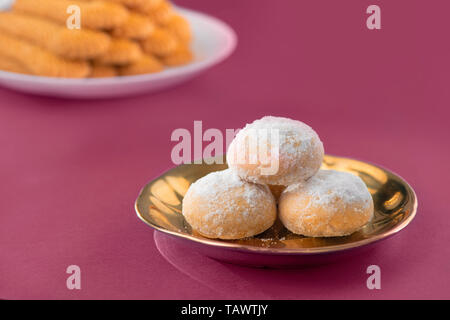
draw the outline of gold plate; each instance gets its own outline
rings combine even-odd
[[[159,231],[194,243],[209,247],[207,254],[214,256],[220,260],[223,255],[224,249],[238,251],[242,253],[277,255],[308,255],[338,252],[361,247],[385,239],[406,227],[414,218],[417,208],[417,200],[414,191],[402,178],[387,170],[375,165],[352,159],[326,155],[321,168],[348,172],[360,177],[367,186],[373,198],[375,207],[375,215],[373,221],[351,236],[327,238],[313,238],[297,235],[290,232],[278,221],[268,230],[261,234],[251,238],[236,240],[231,240],[208,239],[195,232],[186,221],[181,213],[183,197],[191,183],[211,172],[227,169],[227,164],[184,164],[170,170],[148,184],[143,188],[135,204],[136,212],[142,221]],[[220,255],[211,254],[213,248],[222,250]]]

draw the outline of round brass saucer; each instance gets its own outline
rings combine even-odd
[[[352,159],[326,155],[323,162],[322,168],[349,172],[358,176],[364,181],[373,197],[375,208],[375,217],[370,223],[354,234],[345,237],[323,238],[310,238],[291,233],[278,221],[268,230],[263,233],[251,238],[230,241],[210,239],[204,237],[195,232],[188,224],[181,213],[183,197],[191,183],[213,171],[223,170],[227,168],[225,159],[221,157],[216,158],[223,164],[186,164],[173,168],[148,184],[143,188],[135,204],[136,211],[139,218],[147,224],[157,230],[184,242],[185,247],[199,250],[210,257],[220,260],[244,265],[277,267],[325,262],[337,256],[343,256],[381,240],[385,239],[395,234],[407,226],[414,218],[417,208],[417,198],[412,188],[402,178],[387,170],[372,164]]]

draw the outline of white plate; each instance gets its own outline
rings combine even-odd
[[[237,36],[229,26],[215,18],[198,12],[178,7],[177,11],[189,20],[194,36],[192,47],[195,57],[195,61],[185,66],[169,68],[160,73],[134,76],[94,79],[66,79],[24,75],[2,71],[0,71],[0,85],[17,91],[40,95],[48,96],[74,98],[107,98],[120,97],[153,92],[177,85],[190,79],[224,60],[234,51],[237,43]],[[5,9],[10,1],[0,0],[0,10]]]
[[[14,1],[15,0],[0,0],[0,10],[4,10],[8,9],[11,6]]]

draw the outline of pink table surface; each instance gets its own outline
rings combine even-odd
[[[163,299],[258,298],[276,299],[357,298],[367,299],[398,298],[450,298],[448,192],[450,151],[449,106],[450,48],[448,18],[449,2],[444,0],[338,1],[185,0],[178,3],[215,15],[232,25],[239,35],[239,48],[229,60],[186,85],[157,94],[124,99],[95,101],[75,101],[29,96],[0,88],[0,298],[88,299],[113,298]],[[246,268],[220,263],[179,248],[176,244],[159,238],[155,245],[153,231],[137,219],[132,205],[142,185],[172,166],[170,133],[177,128],[193,129],[193,120],[202,120],[204,128],[236,128],[267,114],[287,116],[307,122],[319,132],[328,153],[366,160],[386,167],[403,176],[416,190],[419,200],[418,216],[407,229],[364,255],[334,264],[299,270],[270,270]],[[382,31],[369,31],[365,25],[365,10],[373,1],[382,8]],[[366,267],[372,264],[380,265],[382,273],[382,289],[373,291],[366,289]],[[73,264],[80,265],[82,272],[82,289],[70,291],[66,288],[66,267]]]

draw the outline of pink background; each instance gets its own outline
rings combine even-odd
[[[186,0],[177,3],[218,16],[230,24],[239,35],[239,48],[229,60],[186,85],[162,93],[125,99],[96,101],[72,101],[23,95],[0,88],[0,298],[10,299],[23,298],[144,298],[153,299],[266,298],[270,299],[351,298],[373,299],[388,298],[450,298],[448,192],[450,148],[449,103],[450,47],[448,17],[450,6],[447,0],[346,1]],[[204,128],[236,128],[267,114],[288,116],[308,123],[319,132],[328,153],[366,160],[387,167],[405,178],[416,190],[420,203],[417,217],[407,229],[363,256],[331,265],[299,270],[260,270],[227,265],[184,251],[171,242],[158,241],[160,254],[154,240],[153,231],[136,218],[132,205],[140,188],[147,182],[171,166],[171,132],[177,128],[193,129],[193,120],[203,120]],[[382,8],[382,31],[369,31],[365,25],[367,5],[377,3]],[[68,291],[65,286],[67,265],[78,264],[82,271],[82,291]],[[370,292],[366,287],[366,267],[372,264],[380,265],[382,272],[382,290]]]

